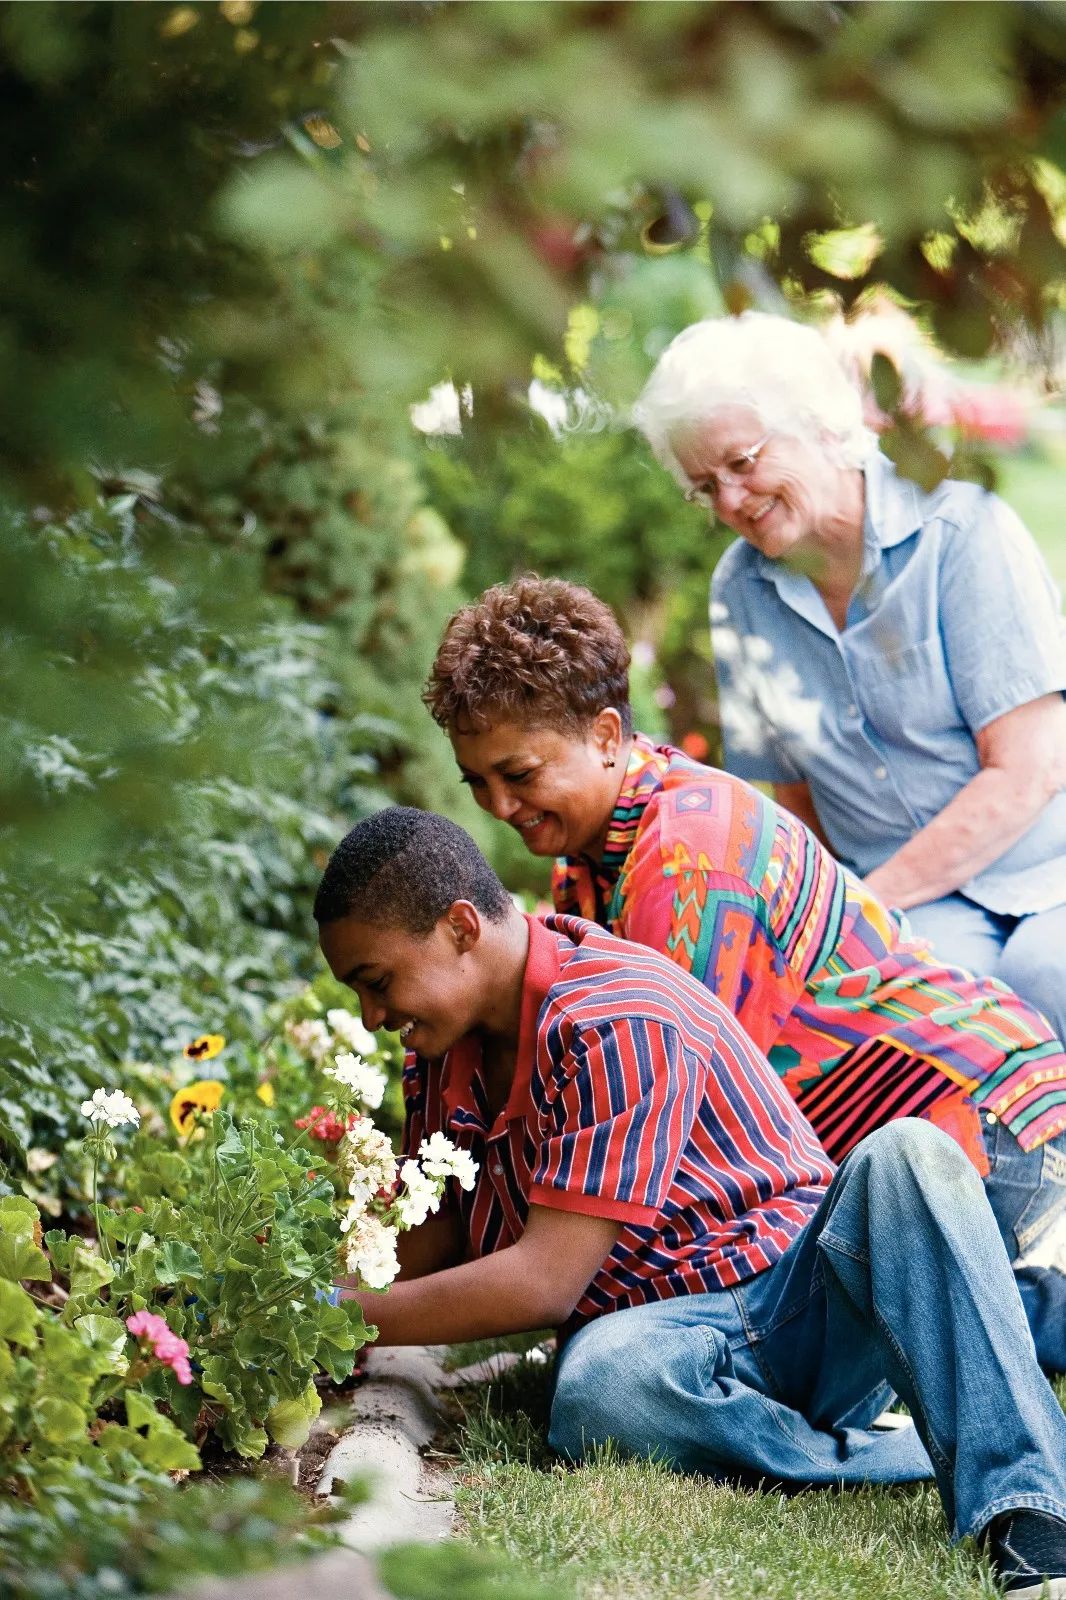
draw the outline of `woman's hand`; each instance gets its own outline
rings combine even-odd
[[[907,844],[865,878],[866,885],[888,904],[904,910],[951,893],[1003,855],[1033,824],[1052,797],[1066,785],[1066,703],[1060,693],[1043,695],[992,720],[974,736],[981,770]]]

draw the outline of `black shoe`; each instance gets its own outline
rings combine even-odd
[[[1041,1511],[1018,1509],[995,1518],[986,1532],[986,1549],[1003,1593],[1013,1600],[1066,1600],[1066,1522]]]

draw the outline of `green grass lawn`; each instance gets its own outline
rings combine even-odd
[[[938,1497],[933,1487],[836,1493],[812,1490],[792,1496],[735,1489],[650,1464],[626,1461],[608,1451],[581,1469],[567,1469],[552,1460],[546,1445],[549,1369],[522,1365],[466,1400],[462,1430],[463,1471],[458,1497],[462,1532],[472,1543],[502,1551],[559,1595],[582,1600],[749,1600],[987,1600],[998,1593],[987,1567],[970,1546],[950,1547]]]

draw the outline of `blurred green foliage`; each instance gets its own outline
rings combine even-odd
[[[198,1578],[235,1576],[261,1570],[336,1542],[323,1525],[332,1519],[327,1508],[311,1514],[305,1499],[277,1480],[232,1477],[180,1487],[162,1475],[122,1484],[100,1476],[88,1465],[68,1473],[62,1489],[41,1506],[0,1498],[0,1591],[11,1600],[99,1600],[104,1594],[117,1600],[136,1595],[183,1589]]]

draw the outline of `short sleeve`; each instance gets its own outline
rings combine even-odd
[[[675,1030],[639,1016],[606,1021],[574,1031],[563,1072],[542,1112],[543,1137],[529,1194],[530,1202],[646,1226],[655,1222],[665,1203],[690,1134],[699,1098],[701,1071],[682,1046]]]
[[[996,718],[1047,693],[1066,690],[1066,638],[1059,594],[1030,534],[1013,511],[995,495],[983,495],[972,523],[946,529],[940,560],[938,601],[940,624],[953,691],[967,725],[974,734]]]
[[[748,780],[782,784],[802,781],[805,775],[784,749],[766,713],[759,693],[766,676],[767,643],[749,618],[742,597],[742,579],[734,577],[728,551],[713,575],[710,593],[710,633],[718,690],[718,704],[725,767],[729,772]]]

